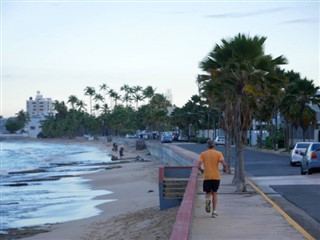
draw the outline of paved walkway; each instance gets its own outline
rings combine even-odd
[[[288,240],[313,239],[312,237],[308,238],[301,233],[294,227],[281,215],[277,209],[268,202],[264,196],[260,194],[259,189],[253,188],[256,186],[248,184],[248,193],[235,193],[235,187],[232,183],[233,175],[221,174],[222,179],[218,193],[218,198],[217,211],[219,215],[217,218],[211,218],[211,215],[205,211],[205,196],[202,190],[202,183],[203,179],[202,175],[198,175],[197,182],[197,190],[194,209],[194,213],[192,225],[191,240],[223,239],[232,240],[250,239],[269,240]]]

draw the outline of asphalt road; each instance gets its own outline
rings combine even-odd
[[[268,152],[254,150],[247,147],[244,151],[244,165],[247,176],[254,179],[254,182],[258,183],[259,186],[267,186],[267,188],[262,188],[262,190],[293,218],[301,226],[308,232],[317,239],[320,239],[320,174],[307,175],[303,176],[300,175],[300,166],[290,166],[290,158],[289,154],[283,154]],[[179,144],[179,146],[194,152],[199,153],[207,149],[205,144]],[[224,146],[218,146],[215,148],[225,154],[224,150]],[[233,147],[231,165],[234,166],[234,162],[235,156]],[[265,189],[272,189],[271,192]]]

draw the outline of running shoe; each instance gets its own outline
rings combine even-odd
[[[207,213],[211,212],[211,208],[210,203],[211,205],[211,200],[210,199],[206,199],[206,204],[205,209]]]
[[[212,218],[216,218],[218,215],[216,211],[214,210],[212,213]]]

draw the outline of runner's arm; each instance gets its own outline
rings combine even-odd
[[[222,158],[221,163],[223,166],[223,172],[226,173],[227,171],[227,165],[224,159],[223,160]]]
[[[199,159],[197,167],[199,171],[200,171],[203,175],[204,171],[201,167],[202,163]]]

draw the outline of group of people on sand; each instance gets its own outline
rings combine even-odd
[[[119,150],[119,158],[121,159],[124,155],[124,148],[122,145]],[[113,151],[117,152],[118,150],[118,144],[114,142],[113,144],[112,151]]]

